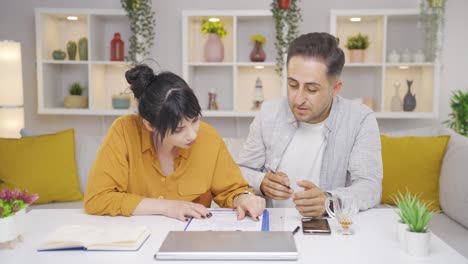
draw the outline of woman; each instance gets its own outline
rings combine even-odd
[[[138,103],[139,114],[122,116],[113,123],[103,143],[92,168],[85,193],[85,209],[87,213],[101,215],[145,215],[154,214],[163,215],[185,221],[190,217],[203,218],[211,216],[207,208],[198,203],[200,196],[208,191],[212,194],[216,203],[222,207],[238,208],[238,219],[243,219],[246,214],[257,220],[265,206],[265,200],[252,194],[252,190],[243,178],[239,169],[231,157],[222,139],[215,129],[200,120],[201,108],[195,95],[183,79],[173,73],[165,72],[155,75],[152,69],[145,65],[138,65],[124,74]]]

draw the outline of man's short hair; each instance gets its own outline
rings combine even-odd
[[[302,35],[293,40],[288,49],[287,65],[292,57],[297,56],[314,58],[324,62],[328,69],[327,73],[328,79],[338,79],[341,74],[345,61],[344,53],[339,46],[339,39],[334,36],[324,32],[315,32]]]

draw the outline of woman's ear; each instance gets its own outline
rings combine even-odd
[[[142,118],[143,122],[144,125],[148,131],[153,132],[155,131],[155,129],[147,120],[143,119]]]

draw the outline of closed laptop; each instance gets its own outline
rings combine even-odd
[[[293,235],[291,232],[283,231],[272,231],[268,232],[254,231],[170,231],[161,246],[159,250],[154,257],[158,260],[297,260],[298,254]]]

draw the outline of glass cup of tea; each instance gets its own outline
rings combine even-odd
[[[354,198],[350,196],[344,196],[339,198],[335,196],[331,196],[326,198],[325,204],[325,208],[329,216],[335,218],[338,222],[340,226],[338,233],[344,235],[352,235],[351,226],[355,216],[358,212],[359,208]]]

